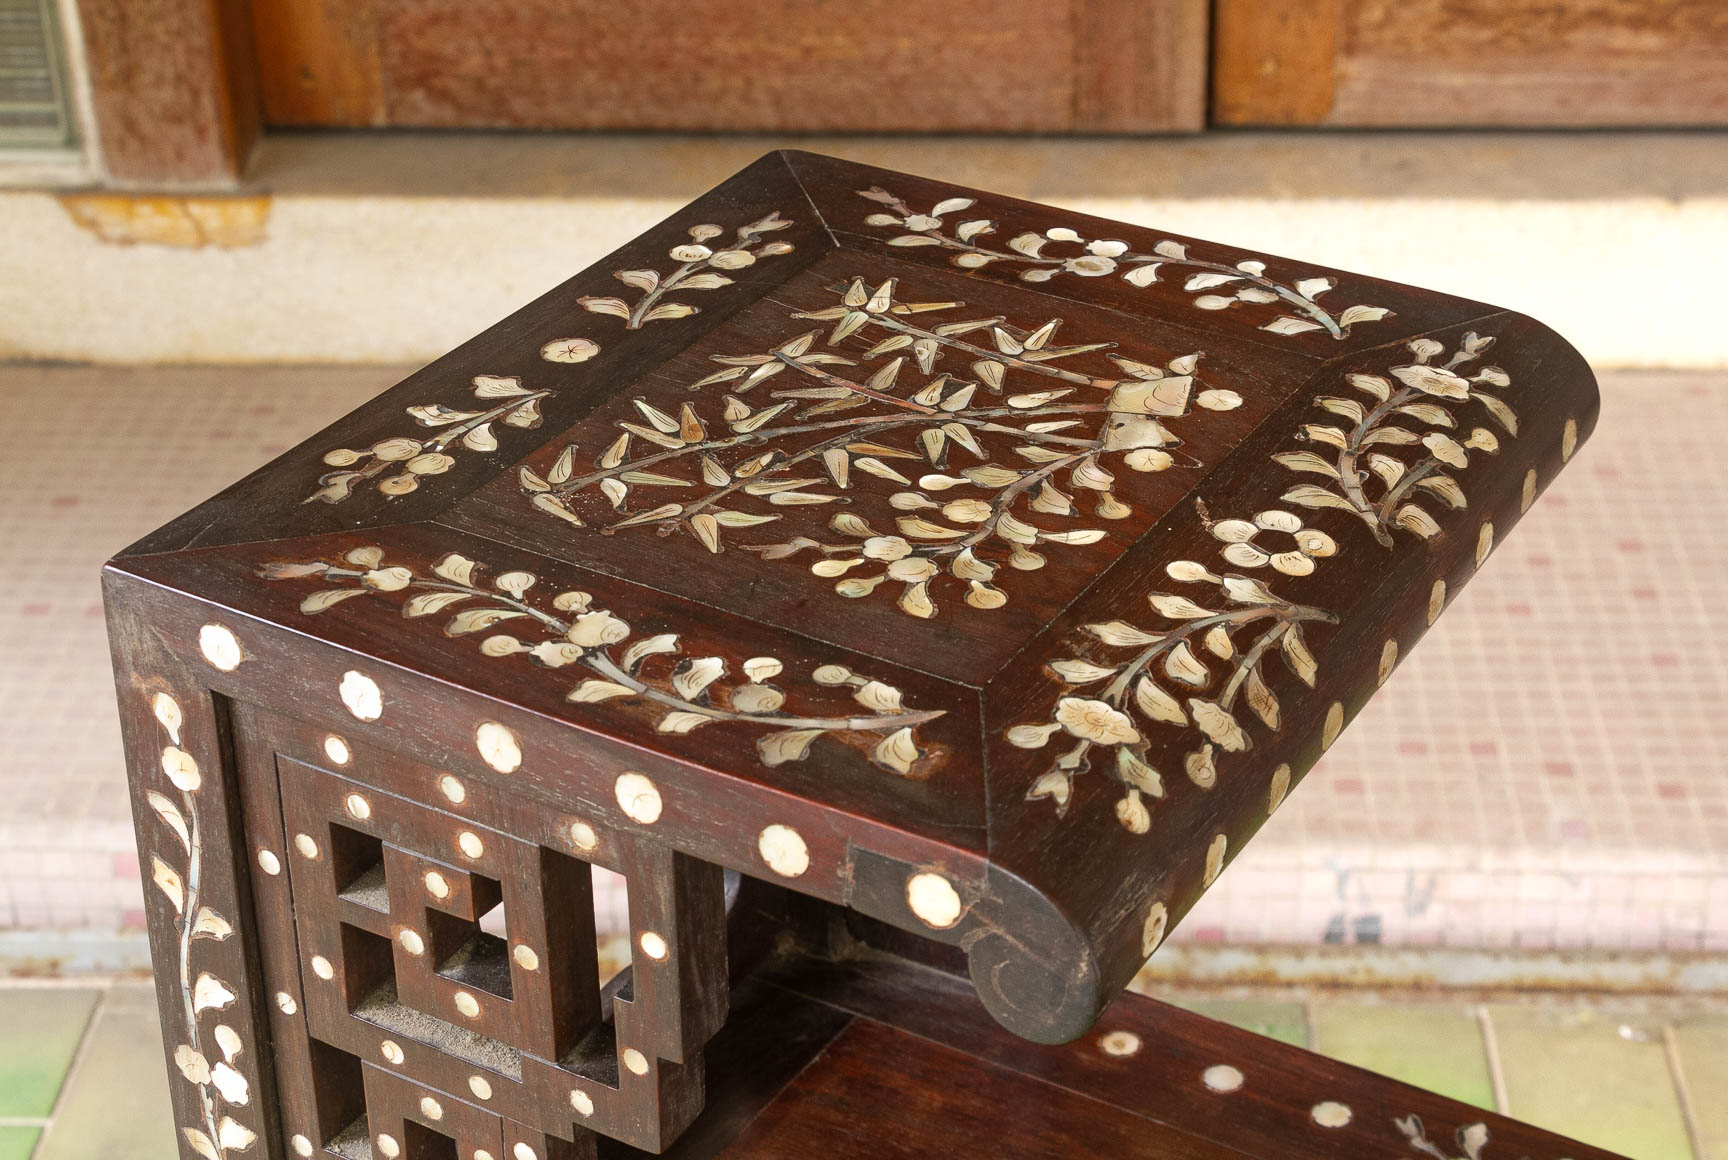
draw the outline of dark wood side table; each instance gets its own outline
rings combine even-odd
[[[1471,302],[800,153],[777,153],[112,561],[105,578],[175,1106],[184,1156],[516,1160],[667,1151],[679,1156],[1603,1156],[1599,1151],[1122,992],[1122,987],[1491,553],[1596,422],[1594,380],[1572,348],[1529,318]],[[591,866],[625,878],[633,964],[598,986]]]

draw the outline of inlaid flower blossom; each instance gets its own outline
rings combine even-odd
[[[1268,510],[1256,514],[1252,520],[1230,519],[1213,522],[1209,527],[1210,535],[1226,544],[1221,553],[1226,560],[1241,567],[1258,568],[1269,565],[1277,571],[1293,576],[1308,575],[1314,571],[1316,559],[1336,555],[1337,545],[1325,532],[1305,526],[1300,517],[1286,511]],[[1288,536],[1291,542],[1291,547],[1278,549],[1269,541],[1276,536]]]

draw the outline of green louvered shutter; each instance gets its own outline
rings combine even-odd
[[[0,0],[0,149],[62,147],[72,143],[73,131],[67,104],[65,83],[51,0]]]

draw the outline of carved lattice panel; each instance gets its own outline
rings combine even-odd
[[[463,799],[460,816],[279,754],[277,764],[304,1032],[328,1073],[332,1048],[351,1082],[330,1087],[316,1115],[326,1150],[341,1156],[443,1157],[454,1143],[462,1160],[541,1160],[592,1155],[594,1132],[654,1150],[680,1133],[702,1106],[701,1048],[720,1025],[712,1004],[682,997],[725,993],[724,890],[721,870],[626,834],[565,826],[561,846],[545,844],[544,819],[509,799],[479,794]],[[632,965],[601,989],[598,981],[590,863],[622,874],[629,889]],[[353,1113],[355,1079],[363,1090],[364,1127]],[[530,819],[531,837],[514,834],[517,811]]]

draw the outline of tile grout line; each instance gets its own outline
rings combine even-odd
[[[1498,1114],[1512,1116],[1503,1063],[1491,1015],[1486,1004],[1476,1004],[1475,1012],[1489,1073],[1491,1087]]]
[[[1662,1035],[1666,1059],[1672,1084],[1680,1106],[1681,1115],[1695,1160],[1710,1160],[1697,1124],[1691,1092],[1685,1074],[1672,1024],[1664,1021]]]
[[[111,983],[101,989],[82,1030],[77,1047],[63,1077],[54,1102],[41,1126],[41,1131],[30,1153],[31,1160],[40,1157],[86,1059],[94,1038],[94,1029],[105,1011],[112,989]]]

